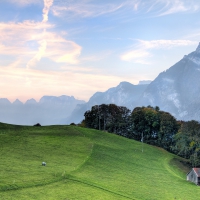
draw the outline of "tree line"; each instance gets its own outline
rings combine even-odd
[[[84,113],[85,119],[81,122],[86,127],[95,129],[102,130],[129,138],[149,144],[158,146],[163,148],[170,152],[171,152],[190,160],[193,167],[200,166],[200,123],[194,120],[185,122],[176,120],[170,113],[166,112],[160,110],[158,106],[154,107],[150,106],[144,107],[135,107],[132,111],[127,108],[122,106],[118,106],[114,104],[102,104],[100,105],[96,105]]]

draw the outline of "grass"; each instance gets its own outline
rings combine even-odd
[[[100,131],[72,126],[55,126],[39,127],[17,126],[0,123],[0,199],[12,200],[19,199],[44,199],[75,200],[80,199],[124,200],[128,199],[145,200],[165,200],[178,199],[183,200],[196,199],[200,194],[200,188],[191,183],[186,181],[186,172],[190,169],[184,164],[184,160],[159,148],[144,144],[144,152],[141,151],[141,143],[111,134]],[[48,165],[44,167],[41,165],[44,160]]]

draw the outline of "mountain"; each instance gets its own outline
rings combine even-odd
[[[141,97],[140,101],[137,103],[142,106],[152,105],[153,106],[159,106],[162,110],[167,111],[174,115],[177,119],[186,120],[190,120],[194,119],[196,120],[200,120],[200,60],[200,42],[196,50],[196,51],[184,56],[181,60],[164,72],[160,73],[156,79],[150,83]]]
[[[71,97],[69,96],[63,95],[59,97],[51,96],[44,96],[40,99],[39,104],[41,111],[40,119],[41,123],[49,124],[65,124],[67,123],[62,123],[62,119],[68,117],[72,112],[75,108],[77,104],[82,104],[86,102],[84,101],[75,99],[72,95]]]
[[[119,106],[125,106],[130,109],[133,109],[136,104],[138,100],[145,90],[147,88],[148,84],[134,85],[128,82],[122,82],[116,87],[111,88],[104,92],[97,92],[91,97],[87,103],[81,105],[77,105],[76,107],[70,116],[62,121],[64,124],[64,121],[68,123],[75,122],[73,123],[78,123],[84,119],[84,115],[85,111],[90,110],[92,106],[96,105],[105,104],[115,104]]]
[[[177,118],[177,119],[186,121],[191,120],[196,120],[200,121],[200,54],[200,42],[197,49],[193,52],[185,56],[178,62],[167,70],[159,74],[157,78],[153,82],[147,81],[140,81],[139,85],[133,85],[127,82],[122,82],[116,87],[108,89],[106,92],[98,92],[94,94],[86,104],[77,105],[75,109],[70,116],[66,120],[68,123],[73,122],[77,123],[84,119],[84,115],[85,111],[90,110],[92,106],[104,103],[106,104],[113,103],[121,106],[125,106],[131,110],[137,106],[159,106],[161,110],[169,112]]]
[[[63,95],[58,97],[54,96],[43,96],[38,103],[34,98],[27,100],[24,105],[20,100],[16,99],[12,104],[8,99],[4,98],[0,98],[0,121],[3,122],[12,124],[27,125],[32,125],[38,123],[42,125],[47,125],[60,124],[62,119],[68,117],[74,109],[75,108],[77,104],[81,104],[85,103],[85,101],[76,99],[72,96],[69,96]]]
[[[28,100],[27,100],[25,104],[26,105],[30,105],[31,104],[32,105],[37,104],[36,100],[32,98]]]
[[[18,99],[16,99],[13,103],[13,105],[18,105],[16,106],[23,105],[23,103]]]
[[[10,120],[10,116],[8,112],[8,108],[10,108],[12,104],[11,103],[7,98],[0,98],[0,121],[4,121],[2,120],[7,121],[8,121]]]
[[[144,84],[149,84],[153,81],[149,80],[141,80],[143,81],[139,81],[139,85]]]
[[[0,106],[3,105],[10,105],[12,103],[6,98],[0,98]]]

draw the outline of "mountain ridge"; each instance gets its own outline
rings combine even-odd
[[[142,96],[140,102],[137,103],[141,106],[145,106],[149,105],[154,106],[158,106],[165,111],[167,111],[174,115],[177,118],[183,120],[190,120],[194,117],[189,117],[187,113],[191,113],[190,108],[193,103],[199,104],[198,107],[200,107],[199,95],[200,91],[200,84],[199,80],[200,78],[200,43],[196,50],[184,56],[181,60],[176,63],[171,67],[165,71],[159,74],[149,85]],[[193,118],[199,120],[200,118]]]
[[[12,124],[25,125],[32,125],[39,122],[43,125],[61,124],[60,123],[60,119],[61,119],[71,114],[71,113],[77,104],[81,104],[86,102],[85,101],[76,99],[72,96],[63,95],[56,97],[58,96],[47,96],[48,95],[41,97],[41,98],[38,103],[35,99],[32,98],[23,103],[18,99],[17,99],[12,103],[6,98],[0,98],[0,121],[3,122]]]

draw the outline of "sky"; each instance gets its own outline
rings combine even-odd
[[[136,85],[142,80],[154,80],[159,74],[173,65],[189,53],[196,49],[200,41],[200,1],[196,0],[0,0],[0,98],[7,98],[12,102],[17,98],[23,102],[31,98],[38,100],[45,95],[59,96],[64,95],[73,96],[78,99],[88,101],[93,94],[98,91],[105,91],[110,88],[117,86],[120,82],[126,81]]]

